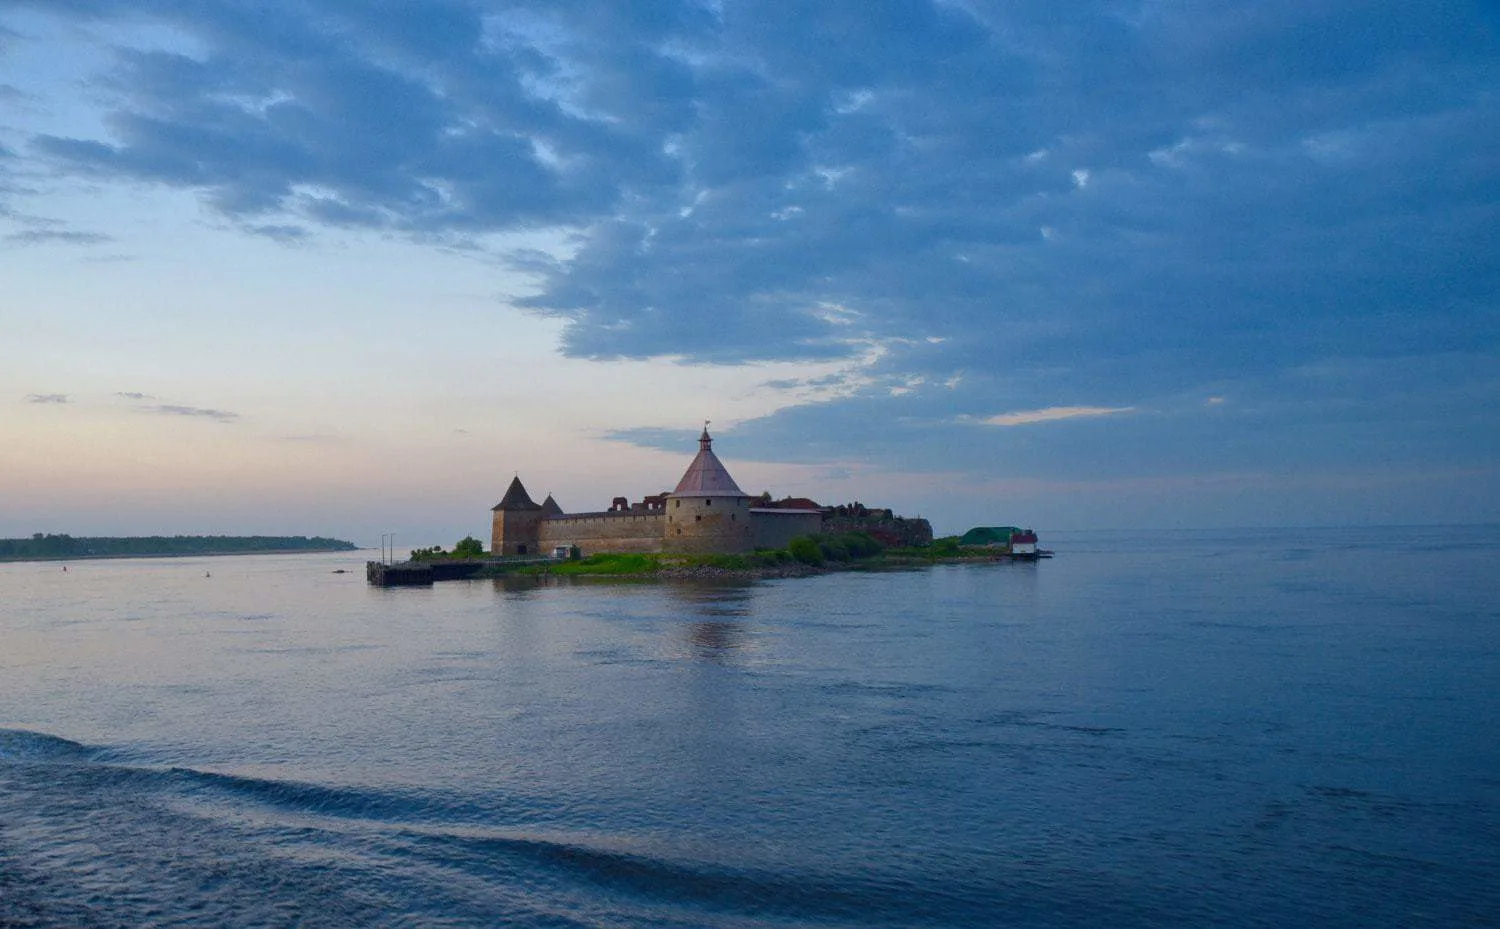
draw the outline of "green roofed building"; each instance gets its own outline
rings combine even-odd
[[[975,527],[966,532],[960,539],[961,545],[982,546],[991,545],[1009,547],[1013,536],[1020,533],[1021,529],[1017,527]]]

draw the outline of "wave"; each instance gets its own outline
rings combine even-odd
[[[927,925],[981,922],[1001,900],[1021,903],[1017,885],[955,872],[946,876],[857,867],[811,870],[806,861],[749,862],[733,847],[676,847],[659,836],[603,833],[557,823],[559,800],[517,799],[493,791],[475,798],[419,790],[346,786],[118,762],[113,751],[30,730],[0,730],[0,840],[0,869],[22,883],[0,888],[0,927],[189,922],[194,918],[246,926],[278,925],[297,912],[306,925],[396,925],[436,921],[451,925],[737,925],[757,917],[821,925],[872,924]]]
[[[361,820],[390,824],[430,821],[462,821],[520,812],[520,804],[465,799],[451,794],[438,794],[427,790],[325,785],[303,781],[254,777],[173,766],[160,774],[178,784],[200,791],[212,791],[222,799],[249,802],[288,815],[348,820]]]
[[[457,871],[476,881],[467,896],[483,897],[495,879],[548,888],[569,897],[594,899],[602,892],[627,911],[662,913],[657,907],[729,916],[752,914],[841,923],[847,921],[942,922],[960,915],[978,920],[1004,898],[1016,904],[1016,890],[958,874],[946,881],[897,873],[813,874],[799,868],[747,867],[692,856],[675,858],[634,837],[592,833],[538,831],[511,817],[527,817],[521,804],[467,802],[417,791],[365,789],[217,773],[179,767],[162,772],[178,782],[278,811],[320,831],[327,842],[353,821],[376,832],[364,849],[382,860],[401,860],[404,872],[464,897],[463,886],[452,881]],[[509,817],[496,806],[511,806]]]
[[[999,899],[991,889],[971,880],[948,886],[936,886],[929,880],[919,882],[900,875],[815,875],[792,867],[783,871],[732,866],[696,860],[679,860],[651,853],[609,847],[607,843],[521,834],[477,836],[446,833],[412,836],[418,848],[425,847],[427,856],[450,867],[487,869],[502,861],[525,865],[554,882],[562,881],[644,904],[707,914],[772,916],[801,920],[918,923],[952,919],[963,914],[972,919],[992,912]]]
[[[125,762],[121,753],[42,733],[0,729],[0,927],[155,924],[306,925],[739,926],[762,921],[811,926],[986,926],[1003,912],[1017,925],[1044,925],[1053,920],[1145,925],[1151,901],[1100,876],[1038,867],[1011,857],[981,854],[978,859],[903,856],[897,848],[882,865],[863,857],[834,861],[792,847],[771,857],[704,837],[593,829],[568,812],[564,797],[512,797],[496,789],[475,797],[427,790],[318,783]]]
[[[90,760],[96,756],[96,750],[74,741],[44,733],[27,730],[11,729],[0,729],[0,762],[19,763],[36,763]]]

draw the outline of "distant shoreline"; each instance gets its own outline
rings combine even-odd
[[[267,549],[183,552],[132,553],[46,556],[0,556],[0,564],[34,562],[74,562],[106,560],[165,558],[184,558],[265,555],[351,553],[368,550],[357,547],[352,549],[342,548],[313,548]]]

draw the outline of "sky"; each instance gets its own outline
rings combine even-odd
[[[866,503],[929,518],[940,534],[998,523],[1070,530],[1500,522],[1500,7],[1476,0],[1133,0],[819,0],[619,0],[0,0],[0,536],[278,533],[429,545],[487,533],[489,511],[514,475],[573,512],[672,488],[708,419],[719,455],[746,491]]]

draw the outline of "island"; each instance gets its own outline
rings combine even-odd
[[[502,574],[704,576],[797,576],[825,571],[930,565],[939,561],[1036,559],[1034,532],[1007,527],[985,528],[976,539],[934,539],[930,523],[921,517],[903,517],[888,508],[852,503],[827,507],[805,497],[774,499],[770,493],[745,494],[713,450],[713,441],[705,424],[696,455],[674,488],[635,501],[617,495],[607,510],[568,513],[549,492],[542,503],[534,502],[517,473],[492,511],[489,545],[469,535],[448,552],[436,547],[414,549],[408,562],[367,562],[367,581],[379,587],[428,585],[436,581],[492,577]]]
[[[201,536],[75,537],[65,534],[34,533],[29,539],[0,539],[0,561],[77,560],[96,558],[163,557],[351,551],[359,548],[354,543],[334,538],[298,536]]]

